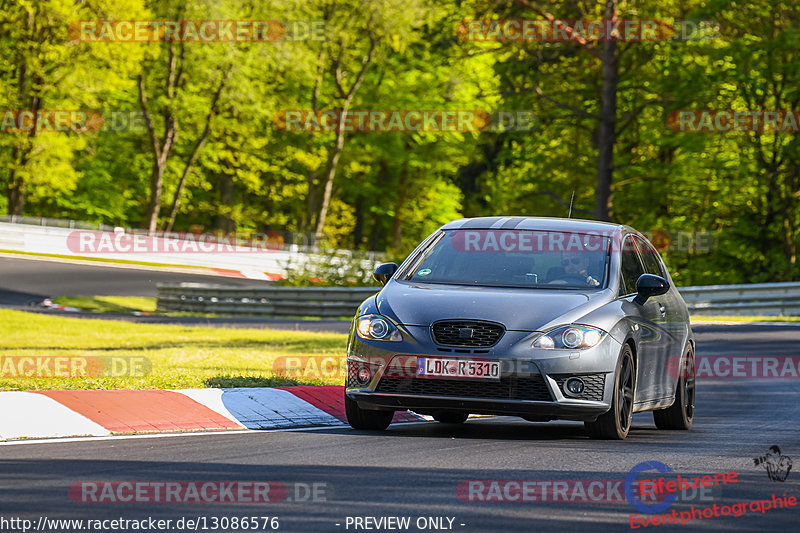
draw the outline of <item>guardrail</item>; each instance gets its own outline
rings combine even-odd
[[[222,314],[249,314],[273,316],[287,316],[327,318],[352,317],[362,301],[377,292],[379,288],[317,287],[267,287],[263,285],[243,286],[233,286],[192,283],[180,283],[178,284],[158,284],[158,311],[177,311]]]
[[[70,219],[62,219],[43,217],[36,217],[13,215],[0,215],[0,223],[5,223],[41,227],[64,228],[75,230],[102,231],[113,232],[120,229],[116,226],[78,221]],[[319,246],[314,247],[314,232],[306,232],[280,231],[268,230],[269,235],[280,235],[283,250],[290,251],[310,252],[318,251]],[[141,228],[122,227],[124,231],[129,234],[137,233],[141,234],[149,232]]]
[[[288,267],[298,268],[306,264],[330,261],[342,264],[352,261],[360,261],[363,268],[370,272],[378,264],[384,254],[376,252],[355,252],[348,250],[317,249],[295,245],[284,245],[278,249],[243,246],[236,245],[232,251],[223,246],[203,246],[199,237],[195,238],[190,234],[167,238],[163,235],[151,238],[152,247],[144,244],[141,250],[130,246],[134,235],[144,236],[143,231],[80,223],[74,221],[40,218],[0,217],[0,250],[5,250],[38,254],[54,254],[68,256],[78,259],[87,257],[189,267],[200,267],[240,272],[245,278],[267,280],[286,276]],[[104,231],[107,245],[94,245],[89,253],[76,248],[80,241],[79,233],[89,231]],[[125,236],[125,248],[116,240],[118,236]],[[92,242],[101,242],[100,236],[96,235]]]
[[[683,287],[679,289],[693,316],[728,315],[800,315],[800,282],[786,282],[784,283],[768,283],[737,285],[722,285]]]
[[[241,314],[275,316],[292,316],[334,318],[353,316],[359,304],[365,299],[378,291],[379,287],[346,288],[342,287],[266,287],[262,285],[244,286],[231,286],[190,283],[158,284],[158,311],[178,311],[223,314]],[[775,283],[684,287],[678,288],[693,316],[726,315],[800,315],[800,282]]]

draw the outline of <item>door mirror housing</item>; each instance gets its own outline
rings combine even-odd
[[[669,283],[662,277],[651,274],[642,274],[638,279],[636,283],[637,296],[632,300],[636,303],[642,305],[651,297],[665,294],[669,289]]]
[[[385,285],[398,269],[398,264],[391,262],[379,265],[375,270],[372,277],[383,285]]]

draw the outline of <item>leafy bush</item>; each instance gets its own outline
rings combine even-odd
[[[277,283],[288,286],[369,286],[377,284],[372,277],[373,270],[381,261],[382,254],[372,252],[337,250],[321,250],[315,253],[291,255],[289,260],[280,264],[285,269],[287,279]]]

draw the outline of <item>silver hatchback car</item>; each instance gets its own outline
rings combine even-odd
[[[432,234],[399,267],[391,262],[378,267],[373,275],[386,286],[361,304],[351,327],[347,349],[348,372],[344,402],[349,423],[356,429],[386,429],[396,410],[412,410],[445,423],[463,423],[470,414],[516,415],[531,421],[564,419],[584,421],[588,433],[595,438],[624,439],[629,433],[633,412],[652,411],[657,428],[687,430],[692,424],[695,397],[694,342],[687,309],[657,251],[642,234],[627,226],[583,220],[521,217],[489,217],[451,221]]]

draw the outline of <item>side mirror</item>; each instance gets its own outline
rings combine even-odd
[[[638,279],[636,283],[637,296],[632,300],[636,303],[643,305],[650,297],[660,295],[666,293],[669,289],[669,283],[662,277],[651,274],[642,274]]]
[[[375,270],[373,274],[373,278],[377,281],[384,285],[385,285],[398,269],[398,264],[391,262],[379,265]]]

